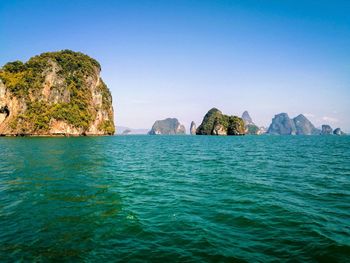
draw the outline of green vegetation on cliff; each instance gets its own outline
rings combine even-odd
[[[204,117],[202,123],[197,129],[196,134],[199,135],[245,135],[244,121],[239,117],[235,116],[230,116],[222,114],[222,112],[215,108],[212,108]]]
[[[246,126],[246,130],[247,134],[253,135],[257,135],[258,134],[260,129],[259,128],[257,125],[253,124],[249,124],[247,125]]]
[[[9,124],[24,133],[49,131],[50,123],[53,119],[64,121],[76,128],[80,129],[87,130],[96,117],[98,109],[92,102],[93,98],[92,83],[98,83],[96,89],[99,94],[102,94],[102,109],[108,112],[108,120],[103,126],[100,122],[99,128],[105,129],[106,134],[114,134],[113,112],[111,111],[112,99],[110,92],[107,87],[99,77],[100,65],[97,61],[84,54],[67,50],[56,52],[48,52],[31,58],[28,62],[24,63],[17,61],[8,63],[1,68],[0,73],[0,78],[5,85],[11,96],[24,103],[26,108]],[[50,80],[51,84],[46,92],[50,97],[45,97],[44,88]]]

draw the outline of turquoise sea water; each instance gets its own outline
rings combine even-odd
[[[255,136],[233,137],[181,136],[117,136],[113,137],[48,138],[0,138],[0,261],[55,261],[114,262],[118,261],[197,262],[226,262],[247,261],[251,262],[294,261],[350,262],[350,137],[324,136]]]

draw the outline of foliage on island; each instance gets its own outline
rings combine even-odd
[[[199,135],[245,135],[245,127],[243,119],[239,117],[235,116],[231,116],[225,115],[219,110],[215,108],[211,108],[205,116],[201,124],[197,129],[196,134]]]
[[[260,129],[257,125],[253,124],[247,124],[246,127],[246,134],[252,135],[256,135],[259,134],[260,130]]]
[[[98,125],[104,134],[113,134],[114,130],[112,100],[111,94],[107,87],[99,76],[101,68],[100,64],[94,59],[82,53],[67,50],[56,52],[49,52],[30,58],[28,62],[24,63],[20,61],[11,62],[4,65],[0,71],[0,78],[6,89],[7,96],[11,99],[15,98],[20,107],[18,115],[11,119],[9,126],[16,132],[25,133],[47,133],[50,129],[52,120],[63,121],[83,132],[87,132],[103,109],[104,118]],[[94,103],[94,95],[98,96],[102,95],[101,104]]]

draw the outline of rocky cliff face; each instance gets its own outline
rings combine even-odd
[[[25,63],[18,61],[4,65],[0,71],[0,134],[5,135],[112,135],[115,131],[113,117],[112,98],[109,90],[100,77],[100,66],[97,61],[81,53],[66,50],[57,52],[44,53],[31,59]]]
[[[331,135],[333,131],[331,127],[332,126],[326,125],[322,125],[321,135]]]
[[[330,134],[342,135],[344,134],[339,127],[333,132],[332,128],[328,125],[322,125],[322,130],[318,129],[302,114],[301,114],[296,117],[292,119],[289,118],[288,114],[284,113],[276,114],[267,132],[268,134],[277,135],[332,135]]]
[[[192,135],[196,135],[196,125],[194,121],[192,121],[190,127],[190,134]]]
[[[180,124],[177,118],[167,118],[167,119],[161,120],[157,120],[152,127],[152,128],[149,132],[150,135],[182,135],[186,133],[186,131],[184,125]]]
[[[296,135],[316,135],[320,134],[320,130],[316,129],[314,125],[302,114],[299,115],[293,119],[293,121],[295,125],[296,131]]]
[[[222,114],[222,112],[215,108],[212,108],[204,117],[202,123],[197,129],[196,134],[199,135],[245,135],[245,127],[243,119],[236,116],[230,116]]]
[[[296,133],[296,128],[293,120],[290,119],[287,113],[282,113],[275,115],[275,116],[272,120],[272,122],[268,129],[267,133],[269,134],[276,135],[295,135]]]

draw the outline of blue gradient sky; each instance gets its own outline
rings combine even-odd
[[[188,127],[193,119],[199,124],[206,112],[214,106],[229,114],[241,115],[247,109],[257,124],[268,126],[275,113],[286,112],[292,117],[302,112],[319,127],[323,122],[350,132],[350,1],[206,1],[202,0],[194,1],[131,1],[8,1],[0,0],[0,65],[13,60],[26,61],[32,56],[43,52],[70,49],[83,52],[97,59],[102,64],[102,77],[112,91],[117,125],[129,126],[135,128],[149,128],[157,118],[176,117]]]

